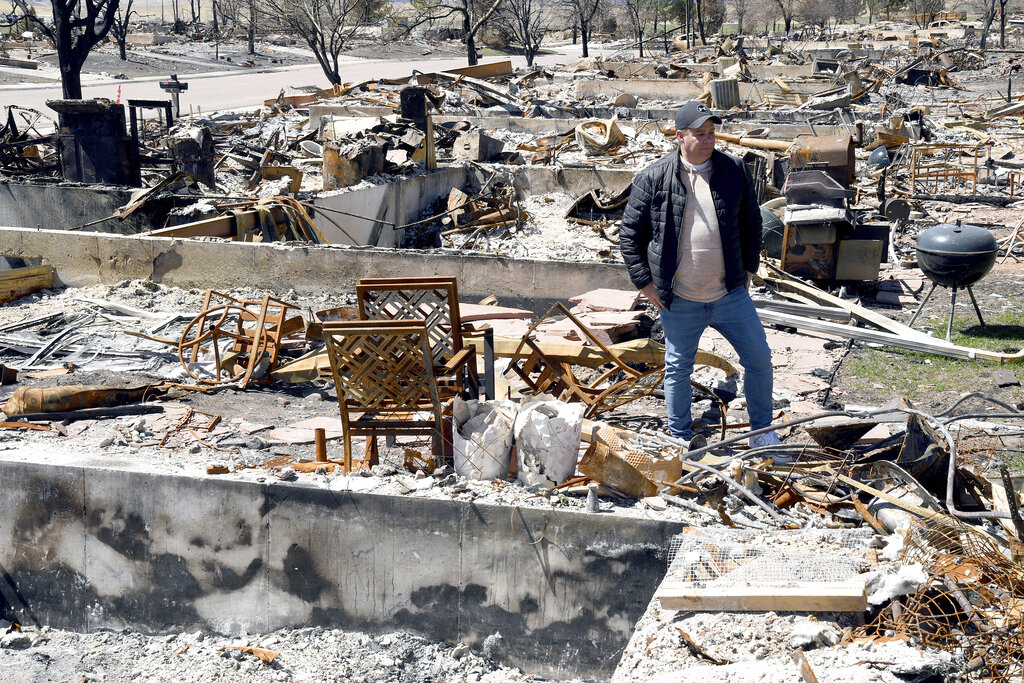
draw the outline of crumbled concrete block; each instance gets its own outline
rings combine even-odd
[[[453,154],[456,158],[467,159],[480,162],[487,161],[502,151],[504,143],[483,133],[479,129],[461,135],[453,145]]]

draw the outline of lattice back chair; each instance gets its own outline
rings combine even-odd
[[[461,394],[465,397],[477,397],[479,392],[476,363],[476,348],[472,345],[467,345],[463,339],[456,278],[452,276],[400,278],[362,278],[357,286],[357,294],[360,317],[366,320],[421,319],[427,325],[433,367],[443,398]]]
[[[432,365],[428,328],[422,320],[329,322],[324,325],[323,336],[337,392],[343,430],[345,465],[349,472],[352,468],[352,436],[368,436],[364,465],[372,465],[377,463],[376,436],[431,435],[436,451],[440,443],[441,423],[441,406]]]

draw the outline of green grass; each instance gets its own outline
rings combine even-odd
[[[981,326],[968,300],[958,303],[957,310],[963,305],[969,313],[954,316],[951,339],[954,344],[1000,352],[1015,352],[1024,346],[1024,313],[1013,311],[1005,311],[996,314],[984,313],[986,326]],[[947,320],[930,320],[923,329],[933,331],[937,337],[944,339]]]
[[[962,360],[888,347],[878,348],[858,346],[843,363],[838,376],[837,388],[856,397],[852,402],[882,404],[896,396],[904,396],[922,407],[944,407],[961,394],[976,391],[995,396],[1014,405],[1024,401],[1024,388],[1008,387],[997,391],[991,372],[1002,367],[1016,371],[1023,381],[1022,363],[1002,366],[995,362]],[[958,345],[1001,352],[1015,352],[1024,346],[1024,313],[1013,311],[986,314],[986,327],[980,327],[972,309],[968,307],[964,314],[955,316],[951,341]],[[937,338],[945,339],[946,321],[939,316],[916,327],[925,331],[932,330]]]

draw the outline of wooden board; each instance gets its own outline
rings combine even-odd
[[[53,267],[46,265],[39,265],[0,271],[0,303],[7,303],[34,292],[54,287],[55,273]]]
[[[256,227],[259,223],[259,213],[255,210],[247,210],[234,215],[230,214],[214,218],[201,220],[196,222],[158,229],[142,233],[146,236],[187,238],[207,236],[229,239],[237,239],[238,235]],[[269,209],[274,220],[278,225],[284,224],[284,214],[280,206],[273,206]]]
[[[444,73],[473,77],[474,78],[488,78],[509,75],[513,73],[512,65],[510,60],[506,60],[495,62],[443,70]]]
[[[790,587],[733,586],[729,587],[694,588],[692,585],[666,581],[658,589],[655,595],[660,601],[662,609],[689,611],[733,611],[860,612],[867,610],[867,601],[863,582],[853,583],[800,583]]]

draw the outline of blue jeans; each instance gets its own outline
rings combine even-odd
[[[699,341],[704,330],[709,326],[721,333],[737,352],[744,371],[744,390],[752,430],[770,426],[772,418],[772,401],[773,377],[770,349],[765,332],[746,288],[738,287],[716,301],[709,303],[696,303],[674,295],[670,307],[661,311],[660,316],[665,335],[666,357],[666,373],[664,385],[670,435],[688,440],[692,438],[692,421],[691,412],[692,392],[690,378]]]

